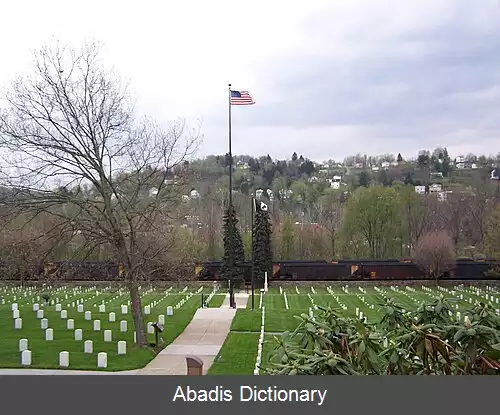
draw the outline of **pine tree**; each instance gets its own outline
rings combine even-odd
[[[221,278],[227,280],[233,280],[241,276],[242,276],[241,265],[244,262],[245,258],[243,242],[238,226],[238,220],[236,216],[236,212],[234,206],[230,206],[225,212],[224,219],[223,235],[224,249],[224,255],[221,270]]]
[[[271,236],[272,232],[270,218],[266,205],[256,201],[256,208],[253,233],[253,272],[255,281],[262,281],[264,278],[264,273],[268,272],[268,280],[272,274],[272,259],[273,261],[271,242]]]

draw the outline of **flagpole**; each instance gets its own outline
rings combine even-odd
[[[228,104],[229,110],[229,143],[228,141],[229,147],[229,206],[232,206],[232,141],[231,134],[232,136],[231,121],[231,84],[229,84],[229,100]]]
[[[228,108],[229,114],[228,135],[229,157],[229,197],[228,212],[231,212],[232,208],[232,141],[231,134],[232,136],[231,121],[231,84],[228,84]],[[235,265],[233,260],[231,259],[230,268],[229,289],[230,303],[230,307],[234,309],[234,301],[233,278],[233,274]],[[231,258],[233,258],[232,254]]]
[[[254,214],[255,200],[252,192],[251,201],[251,288],[252,292],[251,294],[252,300],[251,302],[252,306],[252,310],[254,310],[254,256],[254,240],[253,236],[254,218]]]

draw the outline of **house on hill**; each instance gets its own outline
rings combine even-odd
[[[491,171],[491,179],[494,180],[499,180],[500,178],[500,168],[496,168]]]

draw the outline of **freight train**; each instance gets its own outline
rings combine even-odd
[[[342,260],[331,262],[325,261],[282,261],[274,262],[268,276],[268,280],[271,285],[275,281],[358,281],[425,280],[429,279],[425,272],[410,258],[374,260]],[[0,280],[26,281],[41,280],[45,279],[72,282],[98,281],[111,282],[120,280],[120,267],[112,261],[59,261],[33,266],[23,271],[21,276],[20,271],[7,262],[0,260]],[[449,263],[440,280],[495,280],[500,281],[500,260],[480,260],[464,259]],[[185,264],[174,269],[170,267],[164,270],[157,268],[154,274],[148,276],[147,280],[152,281],[195,280],[208,282],[221,280],[220,272],[222,265],[222,261],[213,261],[195,264]],[[238,264],[241,282],[250,283],[252,272],[252,264],[248,262]]]
[[[270,284],[274,281],[374,281],[407,280],[426,280],[430,277],[410,258],[375,260],[341,260],[333,262],[321,261],[282,261],[273,263],[272,272],[268,277]],[[448,263],[440,279],[445,280],[500,280],[500,260],[477,260],[465,259]],[[220,280],[220,269],[223,262],[217,261],[198,264],[195,271],[198,279],[203,280]],[[247,282],[251,279],[252,263],[242,263],[240,267],[243,279]]]

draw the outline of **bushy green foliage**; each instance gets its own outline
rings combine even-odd
[[[454,300],[441,297],[433,302],[422,305],[412,312],[407,312],[392,300],[385,300],[380,303],[381,320],[373,324],[365,324],[359,320],[343,316],[333,308],[321,309],[318,316],[311,317],[305,314],[297,316],[301,323],[293,333],[287,332],[280,338],[275,338],[277,344],[271,358],[271,368],[267,370],[267,374],[280,375],[463,375],[491,375],[500,373],[500,317],[490,305],[480,304],[460,311],[466,322],[459,322],[451,310],[457,311],[451,304]]]
[[[238,220],[236,216],[236,212],[233,206],[229,206],[224,215],[224,231],[223,235],[224,247],[224,252],[223,263],[221,269],[221,274],[222,278],[228,280],[237,278],[241,275],[240,266],[245,260],[243,242],[240,231],[238,227]]]
[[[257,209],[255,216],[253,235],[253,267],[254,277],[257,281],[264,279],[264,273],[267,272],[269,277],[272,274],[272,264],[273,258],[271,246],[271,236],[272,232],[269,214],[268,211]]]

